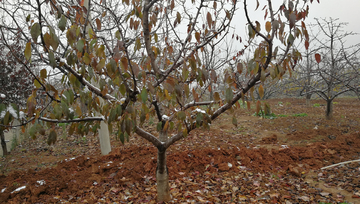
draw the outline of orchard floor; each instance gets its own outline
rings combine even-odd
[[[296,99],[277,99],[266,101],[270,103],[272,112],[283,117],[264,119],[254,116],[255,109],[241,108],[232,113],[226,113],[213,122],[210,130],[199,129],[192,132],[187,137],[170,147],[167,160],[170,180],[170,190],[173,198],[171,203],[334,203],[360,203],[360,162],[354,162],[321,170],[320,168],[341,162],[360,159],[360,101],[356,99],[338,99],[334,105],[334,119],[329,121],[324,119],[324,102],[320,100],[312,100],[310,106],[306,106],[304,100]],[[58,134],[58,142],[53,146],[48,146],[44,138],[39,137],[35,140],[26,139],[5,158],[0,158],[0,203],[156,203],[156,186],[155,175],[157,150],[146,141],[135,135],[124,146],[113,137],[112,152],[106,156],[101,156],[97,137],[90,135],[86,137],[67,136],[60,127]],[[232,124],[233,113],[237,118],[237,127]],[[155,133],[154,129],[148,127],[149,131]]]

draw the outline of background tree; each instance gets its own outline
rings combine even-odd
[[[248,25],[247,29],[248,37],[243,46],[248,47],[253,40],[259,42],[257,47],[253,50],[249,63],[237,63],[236,75],[232,70],[224,70],[222,90],[214,92],[214,100],[210,101],[203,98],[193,87],[200,86],[202,90],[216,78],[206,67],[201,55],[206,45],[217,45],[229,31],[238,5],[236,1],[195,1],[187,2],[171,0],[167,1],[148,0],[100,1],[83,0],[79,1],[42,1],[38,0],[14,1],[2,0],[3,11],[11,21],[1,31],[3,35],[10,29],[18,29],[26,46],[24,52],[26,60],[18,59],[26,68],[30,65],[46,65],[35,78],[34,85],[45,92],[47,100],[46,106],[36,107],[36,94],[34,90],[27,101],[26,114],[33,123],[30,133],[41,132],[46,126],[49,131],[48,144],[56,142],[56,134],[54,123],[71,123],[68,134],[85,134],[90,131],[96,132],[99,127],[99,121],[104,121],[109,124],[109,131],[117,135],[123,143],[134,133],[152,143],[158,150],[156,177],[159,201],[169,201],[170,197],[166,159],[166,149],[177,141],[186,137],[190,131],[200,127],[209,128],[210,123],[227,110],[241,106],[237,103],[248,91],[253,92],[254,86],[265,81],[268,75],[277,80],[294,67],[301,58],[300,53],[292,47],[296,38],[309,40],[304,20],[308,12],[307,3],[290,0],[286,3],[274,6],[271,0],[264,1],[264,5],[257,4],[254,9],[263,8],[265,24],[250,19],[246,0],[242,5]],[[61,70],[62,82],[67,85],[62,89],[58,89],[52,85],[48,74],[51,69]],[[151,117],[156,117],[158,134],[150,134],[142,126]],[[247,49],[240,49],[233,58],[233,64],[238,61]],[[244,77],[245,83],[237,85],[235,77]],[[87,111],[83,112],[79,103],[87,105]],[[258,91],[262,97],[263,86],[261,85]],[[212,108],[214,103],[220,104],[216,110]],[[237,124],[235,115],[232,123]],[[9,45],[8,40],[4,39],[5,43]],[[45,121],[44,125],[37,121]],[[23,17],[23,13],[30,14]],[[101,116],[95,117],[98,112]]]
[[[24,70],[24,66],[18,62],[8,48],[2,43],[0,43],[0,107],[0,138],[4,156],[8,155],[6,142],[5,141],[4,131],[9,130],[14,118],[19,118],[19,107],[26,108],[26,101],[29,96],[34,88],[33,83],[33,78]],[[12,42],[13,42],[10,46],[14,53],[16,55],[20,58],[24,59],[23,52],[23,47],[19,41],[16,35],[12,38]],[[9,33],[10,36],[13,36],[12,33]]]
[[[359,85],[360,85],[358,69],[358,56],[360,49],[360,44],[352,45],[346,45],[346,37],[353,35],[355,34],[351,32],[345,32],[342,30],[346,23],[337,23],[338,19],[331,19],[329,20],[324,19],[320,20],[317,20],[317,27],[322,33],[314,37],[315,41],[312,46],[316,52],[311,59],[307,56],[307,61],[317,61],[316,68],[312,68],[306,72],[311,76],[315,83],[306,83],[306,91],[302,94],[310,94],[315,93],[321,98],[326,101],[325,117],[328,119],[332,119],[333,115],[333,100],[340,95],[350,91],[357,93]],[[307,66],[311,66],[308,63]]]
[[[309,50],[308,48],[303,55],[303,60],[295,70],[295,77],[294,77],[290,80],[292,83],[292,88],[298,90],[297,95],[305,95],[306,103],[307,106],[310,106],[310,102],[311,98],[314,93],[311,92],[311,87],[317,82],[314,78],[315,74],[314,73],[314,69],[316,69],[316,62],[314,58],[314,54],[318,51],[317,49],[313,49]]]
[[[1,88],[0,92],[4,97],[0,98],[0,103],[6,104],[15,103],[20,106],[26,107],[26,100],[31,93],[34,87],[33,84],[33,78],[29,75],[24,70],[23,66],[17,62],[7,48],[4,47],[4,45],[0,45],[0,52],[2,56],[0,58],[0,84]],[[22,55],[23,49],[21,46],[16,45],[12,45],[14,51]]]

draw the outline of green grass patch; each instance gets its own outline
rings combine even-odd
[[[294,114],[291,116],[300,117],[304,117],[309,116],[305,113],[300,113],[298,114]]]
[[[259,111],[259,113],[254,113],[253,116],[264,117],[262,118],[269,119],[273,119],[277,117],[276,114],[272,113],[264,115],[266,114],[262,111]]]
[[[312,107],[320,107],[320,104],[316,103],[312,105],[314,106]]]

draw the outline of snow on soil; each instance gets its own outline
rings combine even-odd
[[[26,186],[21,186],[23,187],[20,187],[11,192],[11,194],[18,191],[22,190],[26,188]]]
[[[40,180],[36,182],[40,185],[42,185],[46,184],[45,180]]]
[[[75,157],[71,157],[73,158],[65,159],[66,163],[67,162],[75,159]]]

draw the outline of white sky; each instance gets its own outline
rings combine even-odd
[[[305,22],[307,24],[315,24],[316,22],[315,18],[317,18],[321,21],[322,18],[327,18],[325,19],[330,20],[330,18],[337,19],[336,23],[348,23],[348,26],[343,27],[344,31],[358,33],[359,35],[351,36],[346,37],[345,41],[345,45],[348,46],[358,44],[360,44],[360,23],[359,24],[360,14],[360,0],[320,0],[319,4],[317,0],[313,0],[312,4],[309,3],[309,14]],[[256,5],[256,0],[247,0],[248,10],[249,15],[252,22],[259,21],[261,25],[261,29],[263,33],[265,28],[264,13],[262,9],[267,2],[268,1],[263,0],[259,0],[260,5],[258,10],[255,11]],[[232,25],[235,26],[236,33],[243,37],[247,36],[247,25],[245,16],[243,8],[243,4],[244,0],[238,1],[238,11],[234,18]],[[280,5],[284,2],[287,4],[288,0],[272,0],[273,10],[276,11],[278,10]],[[299,0],[300,6],[304,1]],[[310,33],[310,28],[308,25],[309,35]],[[266,19],[267,22],[270,19]]]
[[[344,22],[349,24],[343,29],[350,32],[351,31],[360,34],[360,26],[359,22],[360,16],[360,0],[320,0],[320,4],[315,0],[310,6],[310,12],[308,17],[307,22],[315,22],[314,18],[325,18],[329,19],[330,17],[334,19],[339,18],[338,23]],[[356,35],[348,38],[348,42],[351,41],[351,44],[356,44],[360,43],[360,35]]]
[[[340,23],[341,22],[347,22],[349,23],[348,28],[349,26],[349,30],[353,30],[359,32],[360,34],[360,26],[358,22],[358,19],[360,19],[360,1],[358,0],[320,0],[320,4],[314,1],[310,8],[309,19],[309,20],[315,18],[313,17],[320,18],[339,18]]]

